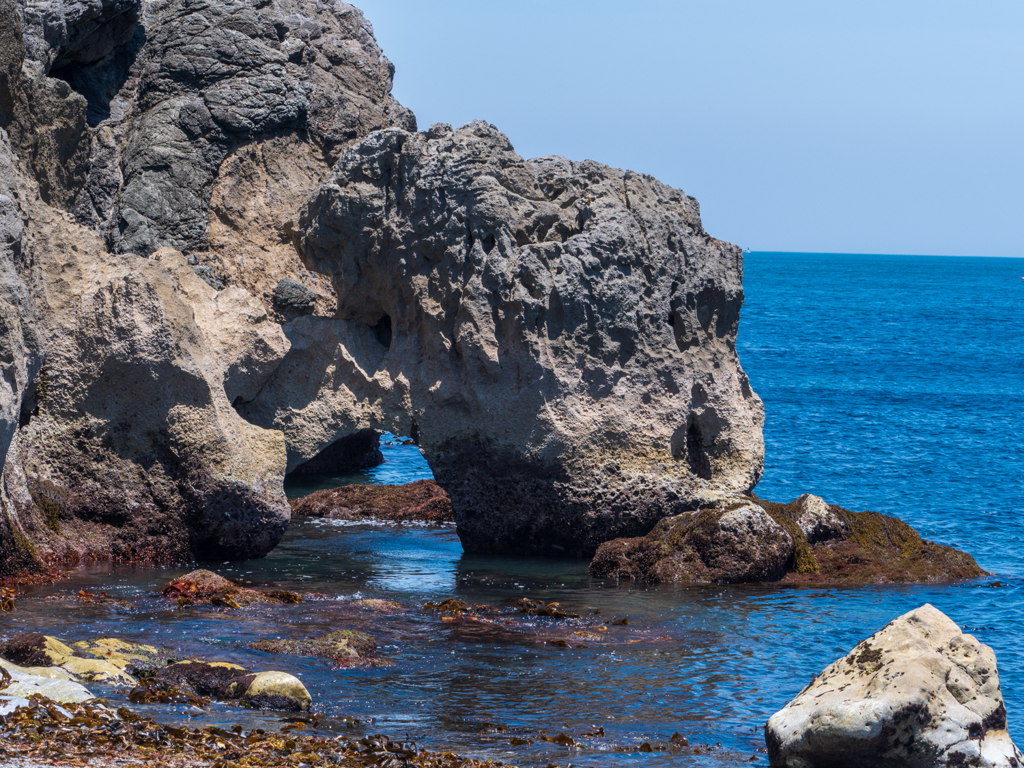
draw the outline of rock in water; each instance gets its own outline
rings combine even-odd
[[[334,299],[326,279],[303,268],[285,230],[345,145],[375,129],[397,125],[414,130],[415,119],[390,96],[392,69],[359,11],[346,3],[93,0],[29,3],[0,0],[0,386],[0,507],[0,573],[13,574],[90,557],[140,561],[262,556],[280,540],[290,516],[282,485],[289,453],[281,432],[254,427],[232,408],[254,397],[289,347],[272,294],[283,277],[306,286],[326,308]],[[331,433],[299,459],[311,457],[345,433]],[[288,294],[308,312],[311,297],[301,289]]]
[[[695,200],[645,175],[553,157],[524,161],[495,127],[477,121],[457,130],[441,125],[419,134],[397,129],[376,131],[346,151],[305,209],[294,233],[307,267],[330,276],[340,300],[337,318],[299,318],[288,328],[294,349],[262,392],[240,411],[256,425],[284,430],[289,446],[305,444],[326,426],[324,414],[351,430],[370,406],[380,415],[376,426],[416,438],[439,483],[451,496],[462,544],[467,551],[586,554],[610,537],[645,533],[660,519],[711,498],[752,488],[763,470],[762,407],[740,367],[735,348],[742,294],[742,252],[704,232]]]
[[[226,662],[207,662],[195,660],[186,660],[155,670],[155,681],[195,695],[225,700],[237,700],[256,709],[278,709],[292,711],[306,711],[311,707],[312,700],[308,691],[299,679],[288,673],[277,671],[253,672],[241,666]]]
[[[772,767],[781,768],[940,768],[946,766],[972,768],[1016,768],[1024,764],[1024,757],[1010,739],[994,651],[962,631],[940,611],[927,604],[900,617],[858,645],[847,656],[828,667],[788,705],[769,719],[764,731]]]
[[[368,520],[385,520],[395,522],[418,521],[436,523],[449,522],[453,520],[451,501],[447,494],[433,481],[421,480],[413,483],[398,486],[358,484],[317,491],[303,498],[290,500],[293,519],[312,517],[351,521]]]
[[[915,530],[899,519],[873,512],[853,512],[824,502],[820,497],[805,494],[789,504],[780,504],[752,497],[738,498],[661,520],[647,536],[615,539],[601,544],[589,567],[592,576],[655,582],[729,583],[773,581],[843,583],[886,583],[959,580],[986,575],[968,553],[923,540]]]

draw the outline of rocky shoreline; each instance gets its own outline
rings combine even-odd
[[[985,575],[969,554],[926,541],[903,521],[873,512],[852,512],[808,494],[786,505],[753,496],[764,469],[764,409],[735,351],[743,296],[743,251],[705,231],[696,199],[647,175],[559,157],[522,158],[501,130],[483,121],[418,129],[415,116],[391,96],[393,71],[360,10],[346,3],[303,0],[0,0],[0,616],[17,609],[19,585],[58,579],[66,567],[97,561],[131,564],[232,563],[267,556],[280,544],[293,519],[454,523],[465,555],[590,557],[593,578],[688,584],[885,584],[956,581]],[[0,758],[12,764],[275,766],[491,766],[376,735],[330,733],[299,675],[213,657],[174,657],[170,648],[113,637],[75,638],[30,631],[0,637]],[[808,768],[855,756],[865,764],[1015,766],[1023,759],[1008,737],[994,654],[928,606],[897,620],[823,673],[766,727],[766,747],[773,765]],[[135,602],[231,622],[261,612],[261,630],[238,646],[281,664],[366,672],[392,666],[364,616],[392,616],[409,638],[423,625],[461,641],[572,651],[667,643],[669,638],[622,616],[574,613],[555,601],[526,596],[495,606],[447,598],[416,606],[333,594],[335,613],[353,625],[306,625],[292,637],[273,636],[275,615],[325,596],[250,586],[198,569]],[[348,486],[289,502],[285,477],[358,471],[379,464],[382,431],[411,436],[436,479],[401,487]],[[171,706],[203,710],[212,704],[287,712],[293,719],[278,730],[161,725],[135,708]],[[605,727],[522,736],[487,722],[515,747],[541,741],[571,750],[603,740]],[[699,756],[716,750],[678,735],[637,745],[638,752]],[[84,589],[61,600],[131,614],[133,600]],[[111,707],[85,685],[124,686],[131,706]],[[885,685],[895,701],[886,713],[867,703]],[[913,679],[931,698],[901,689]]]
[[[247,768],[274,766],[371,765],[459,766],[466,768],[503,764],[428,750],[367,732],[371,724],[311,713],[311,696],[299,679],[284,671],[253,672],[236,664],[217,660],[179,659],[156,647],[109,637],[65,643],[52,636],[30,633],[0,643],[0,757],[13,766],[18,759],[45,761],[47,765],[190,765]],[[843,766],[868,768],[876,766],[1010,768],[1024,760],[1010,738],[994,653],[929,604],[891,621],[819,674],[764,726],[765,751],[772,768]],[[354,607],[368,617],[421,613],[451,632],[483,642],[526,641],[566,648],[669,641],[632,626],[628,619],[574,613],[557,604],[524,597],[507,606],[476,605],[450,598],[415,609],[381,602]],[[719,746],[693,742],[682,734],[629,747],[607,746],[603,727],[551,735],[482,722],[480,733],[506,734],[511,748],[545,741],[565,750],[567,765],[579,756],[618,752],[667,754],[680,759],[703,756],[731,759]],[[256,642],[251,646],[287,665],[289,659],[304,657],[345,670],[388,666],[372,636],[360,630],[339,630],[318,639]],[[184,591],[196,599],[178,608],[243,614],[280,601],[202,570],[171,580],[159,598],[176,603]],[[171,725],[161,721],[172,708],[201,714],[214,700],[245,708],[283,711],[277,727]],[[128,688],[123,706],[96,698],[86,687],[97,683]],[[248,591],[263,599],[239,600]],[[308,594],[293,599],[326,599]]]

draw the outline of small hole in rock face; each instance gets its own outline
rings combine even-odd
[[[390,348],[392,339],[392,322],[390,316],[385,314],[378,322],[377,324],[371,327],[379,343],[386,348]]]
[[[484,238],[482,245],[485,253],[490,253],[494,248],[496,244],[496,239],[493,234],[489,234]]]
[[[674,313],[670,312],[667,318],[667,322],[669,326],[675,326],[675,317]]]

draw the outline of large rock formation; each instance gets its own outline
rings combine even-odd
[[[499,131],[484,123],[415,133],[415,119],[390,96],[392,69],[359,11],[346,3],[291,0],[0,0],[0,460],[0,571],[12,572],[85,557],[176,559],[189,556],[245,557],[265,553],[280,539],[290,516],[281,485],[284,474],[376,461],[375,429],[415,436],[453,503],[467,550],[588,553],[611,536],[643,534],[661,518],[754,487],[762,469],[762,409],[739,365],[734,346],[742,296],[742,253],[703,232],[696,201],[648,177],[559,158],[523,160]]]
[[[609,536],[642,534],[663,517],[724,493],[748,490],[759,480],[762,464],[762,407],[738,364],[735,344],[742,294],[741,250],[711,238],[702,228],[696,201],[646,176],[558,158],[524,161],[495,127],[477,122],[456,130],[441,125],[419,135],[396,129],[376,132],[347,150],[303,212],[295,239],[308,266],[331,277],[340,302],[336,318],[300,318],[287,329],[293,348],[267,386],[241,412],[257,425],[283,430],[296,464],[322,436],[366,424],[416,436],[439,482],[452,498],[463,546],[470,551],[588,554]]]
[[[329,281],[304,269],[282,228],[328,171],[339,146],[378,127],[414,125],[412,116],[390,97],[391,70],[360,13],[348,4],[214,3],[98,0],[20,5],[0,0],[0,345],[4,351],[0,387],[0,452],[5,476],[0,495],[0,573],[12,573],[88,557],[174,560],[192,556],[242,557],[264,554],[279,540],[291,515],[281,486],[287,462],[283,435],[245,422],[231,406],[254,398],[290,347],[271,294],[284,277],[306,285],[334,311]]]
[[[1024,764],[1024,758],[1007,733],[1007,716],[1000,688],[995,655],[991,648],[962,633],[955,623],[929,604],[899,617],[854,648],[846,657],[830,665],[765,725],[765,734],[771,765],[776,768],[942,768],[946,766],[969,768],[1014,768]]]

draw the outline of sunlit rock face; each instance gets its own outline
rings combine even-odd
[[[0,391],[0,456],[5,476],[0,491],[0,573],[17,573],[86,558],[172,560],[199,556],[246,557],[263,555],[279,542],[291,516],[282,485],[288,456],[282,432],[252,425],[235,408],[255,397],[291,347],[280,325],[300,312],[274,303],[274,291],[285,279],[307,298],[300,314],[333,313],[336,301],[328,280],[303,268],[285,230],[346,145],[373,130],[394,125],[415,128],[414,118],[390,96],[392,70],[358,9],[344,3],[75,0],[23,3],[0,0],[0,349],[4,350]]]
[[[242,412],[260,426],[281,428],[294,446],[325,426],[325,417],[354,428],[369,414],[372,425],[416,436],[439,482],[452,497],[462,543],[468,551],[589,554],[606,538],[644,533],[661,518],[723,494],[751,489],[761,475],[763,408],[739,365],[735,345],[742,296],[742,252],[704,233],[695,200],[647,176],[554,157],[524,161],[500,131],[480,121],[456,130],[437,125],[428,132],[376,131],[347,150],[304,209],[295,238],[308,268],[330,275],[339,301],[336,318],[304,318],[286,329],[294,348],[271,381]]]
[[[390,96],[393,71],[360,11],[347,3],[292,0],[56,0],[48,4],[0,0],[0,350],[0,445],[6,481],[0,489],[0,569],[11,572],[87,557],[166,560],[199,555],[242,557],[264,554],[278,542],[290,519],[281,479],[295,468],[338,464],[349,437],[385,428],[417,439],[453,505],[468,551],[588,554],[607,538],[643,534],[661,518],[754,486],[762,470],[762,407],[738,364],[735,345],[742,295],[742,253],[704,233],[695,200],[646,176],[558,158],[523,160],[499,131],[483,123],[417,133],[414,117]]]

